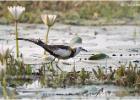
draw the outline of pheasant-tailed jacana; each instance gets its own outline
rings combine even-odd
[[[86,52],[88,51],[82,48],[83,47],[71,48],[70,46],[60,45],[50,45],[46,44],[39,39],[30,39],[18,38],[18,40],[23,40],[27,41],[32,42],[40,46],[46,50],[46,51],[50,53],[50,55],[53,55],[56,59],[57,57],[59,62],[59,59],[68,59],[74,57],[81,51],[86,51]]]

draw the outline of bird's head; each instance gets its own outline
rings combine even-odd
[[[87,50],[81,47],[76,48],[80,51],[82,51],[89,52]]]
[[[76,50],[75,55],[73,56],[75,56],[79,53],[81,52],[79,51],[89,52],[87,50],[81,47],[77,47]]]

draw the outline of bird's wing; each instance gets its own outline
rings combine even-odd
[[[53,51],[53,50],[62,49],[67,49],[65,50],[69,49],[73,49],[71,47],[63,45],[48,45],[48,48]]]
[[[54,51],[52,52],[56,55],[58,55],[62,57],[66,57],[71,55],[71,52],[72,48],[68,46],[60,45],[48,45],[48,48],[52,51]]]

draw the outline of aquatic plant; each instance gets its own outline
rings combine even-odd
[[[32,69],[30,65],[26,65],[25,71],[25,75],[32,75]]]
[[[112,71],[112,67],[109,67],[109,71],[111,72],[105,73],[103,70],[101,66],[97,66],[99,67],[95,70],[96,69],[92,69],[94,74],[94,77],[97,79],[92,81],[96,81],[92,83],[96,84],[94,83],[99,84],[113,84],[121,86],[130,87],[134,87],[134,85],[137,89],[137,91],[140,87],[140,70],[137,65],[138,64],[132,64],[132,62],[129,62],[128,66],[127,68],[127,64],[121,64],[120,67],[119,65],[117,69],[113,70]]]
[[[66,84],[66,80],[67,72],[62,72],[59,74],[55,75],[55,77],[53,77],[53,82],[52,80],[53,83],[52,84],[54,88],[60,87],[64,87],[68,84]]]
[[[56,15],[46,14],[42,14],[41,17],[44,23],[48,28],[47,29],[46,37],[45,38],[46,44],[48,44],[48,37],[50,29],[54,24],[57,16]],[[46,51],[44,51],[44,54],[47,55]]]
[[[18,38],[17,40],[18,36],[18,20],[23,11],[25,11],[25,7],[19,6],[12,6],[14,7],[11,6],[9,7],[8,8],[9,12],[10,12],[14,19],[15,23],[15,27],[16,41],[16,55],[18,59],[19,55],[19,47]]]
[[[105,74],[102,68],[98,66],[97,72],[94,68],[92,70],[96,78],[100,80],[103,80],[105,76]]]
[[[125,65],[121,65],[115,72],[115,77],[114,75],[115,79],[116,80],[117,80],[124,76],[125,74],[125,68],[126,66]]]
[[[71,85],[76,85],[76,84],[78,80],[78,76],[79,76],[77,72],[68,72],[66,76],[65,83],[70,86]]]
[[[4,50],[3,49],[0,53],[0,63],[3,65],[8,63],[8,60],[10,56],[11,58],[11,54],[12,50],[11,51],[8,47],[8,49]]]
[[[135,65],[130,62],[129,63],[128,68],[126,65],[122,65],[115,71],[114,76],[114,81],[116,85],[126,86],[131,87],[135,86],[139,88],[140,79],[139,81],[140,73],[139,74],[140,70],[137,66],[137,64],[135,64]]]
[[[30,65],[24,64],[24,62],[22,58],[15,59],[13,55],[11,54],[12,50],[8,49],[7,49],[4,51],[0,52],[0,66],[1,66],[5,67],[1,69],[0,72],[0,79],[1,83],[5,78],[6,82],[7,80],[10,86],[12,83],[12,86],[18,85],[22,83],[23,84],[26,82],[25,80],[28,79],[26,80],[31,79],[26,76],[29,75],[29,76],[32,75],[32,69]],[[14,82],[16,79],[21,80],[25,79],[23,80],[25,81],[21,82],[21,81]]]
[[[100,54],[91,54],[93,55],[88,58],[90,60],[97,60],[103,59],[107,58],[105,59],[109,58],[109,56],[103,53],[98,53]]]
[[[86,79],[89,79],[89,73],[87,71],[86,72],[84,68],[82,68],[79,74],[80,80],[81,78],[81,83],[82,85],[86,84]]]
[[[76,36],[70,40],[70,44],[72,45],[77,44],[81,44],[82,42],[82,38],[78,36]]]
[[[45,25],[49,26],[48,27],[46,35],[46,43],[48,43],[48,36],[50,28],[54,25],[55,21],[57,16],[56,15],[46,14],[42,14],[41,17]]]
[[[139,90],[140,88],[140,70],[136,76],[136,79],[134,85],[136,90]]]
[[[6,62],[5,67],[6,65],[6,69],[5,71],[1,70],[0,75],[0,81],[5,83],[9,83],[6,85],[13,87],[20,86],[28,83],[32,83],[34,80],[35,79],[39,79],[39,81],[43,88],[44,87],[52,87],[54,88],[72,86],[78,85],[93,84],[113,84],[123,86],[134,87],[134,85],[137,89],[137,91],[139,91],[140,85],[140,70],[137,65],[138,64],[134,64],[131,62],[130,61],[128,65],[126,64],[122,64],[115,70],[112,69],[112,67],[109,67],[109,72],[107,74],[102,66],[97,66],[97,69],[93,69],[93,72],[87,71],[83,68],[79,71],[76,71],[74,65],[73,71],[69,72],[64,72],[66,71],[60,72],[58,73],[57,71],[53,69],[52,64],[42,64],[40,67],[39,72],[38,72],[35,74],[33,74],[33,70],[31,65],[25,64],[23,59],[22,58],[15,59],[14,56],[10,53],[10,50],[6,50],[8,51],[4,51],[8,54],[2,54],[7,56],[2,58],[4,59],[7,58],[7,61],[3,61],[2,59],[2,62]]]
[[[7,84],[5,78],[6,77],[4,77],[1,83],[2,87],[2,92],[5,99],[9,98],[8,97],[7,91],[6,88]]]

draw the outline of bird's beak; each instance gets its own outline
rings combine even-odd
[[[85,49],[82,49],[82,51],[89,52]]]

